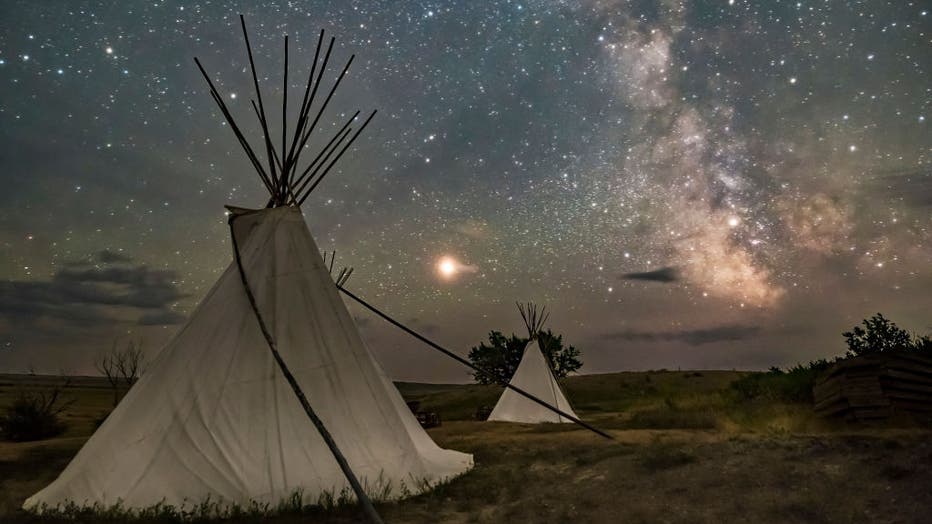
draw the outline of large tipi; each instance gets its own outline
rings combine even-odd
[[[329,94],[311,124],[310,111],[333,44],[333,38],[315,81],[318,57],[310,74],[289,150],[284,135],[280,152],[273,147],[257,82],[257,110],[269,156],[264,166],[242,135],[208,75],[204,72],[213,96],[272,196],[266,209],[229,208],[235,259],[153,364],[54,482],[25,501],[24,508],[39,510],[65,503],[138,509],[160,504],[186,508],[207,500],[222,505],[275,504],[299,492],[312,503],[321,495],[353,489],[358,496],[392,487],[388,497],[417,492],[441,480],[461,474],[472,467],[472,455],[439,448],[422,429],[392,383],[362,341],[312,237],[299,206],[366,124],[344,145],[357,111],[301,175],[297,164],[300,153],[330,98]],[[330,93],[338,87],[342,73]]]
[[[541,350],[539,332],[547,317],[543,309],[539,317],[536,307],[532,304],[517,304],[528,329],[530,339],[525,349],[521,360],[509,384],[534,396],[568,415],[577,418],[552,372],[551,367]],[[573,423],[573,420],[541,404],[532,400],[510,388],[506,388],[488,418],[489,421],[503,421],[527,423]]]

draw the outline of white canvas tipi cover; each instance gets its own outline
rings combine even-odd
[[[184,326],[56,480],[26,501],[23,508],[40,508],[70,501],[80,505],[113,505],[120,501],[125,509],[143,508],[160,503],[186,508],[206,499],[223,504],[276,503],[299,490],[312,504],[323,491],[338,494],[350,485],[278,368],[262,334],[235,263],[226,270]],[[299,208],[289,206],[244,213],[234,221],[243,266],[261,313],[283,359],[362,484],[372,491],[390,484],[394,489],[388,497],[399,497],[402,484],[412,493],[427,485],[471,469],[472,455],[439,448],[420,426],[398,392],[364,344],[322,260]]]
[[[554,377],[535,337],[527,346],[510,384],[521,389],[568,414],[576,416]],[[562,423],[571,423],[572,421],[511,390],[506,388],[489,417],[489,421],[504,421],[528,423],[541,423],[545,422]]]

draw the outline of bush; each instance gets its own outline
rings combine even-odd
[[[773,366],[768,372],[751,374],[734,381],[730,386],[730,393],[740,401],[759,399],[792,403],[813,403],[812,389],[817,378],[834,363],[850,358],[863,355],[890,352],[932,352],[932,337],[915,335],[901,328],[878,312],[872,318],[863,320],[864,329],[856,325],[851,331],[842,333],[848,347],[846,355],[830,361],[823,359],[813,361],[806,365],[799,364],[785,371]]]
[[[741,400],[754,400],[758,399],[794,403],[813,403],[812,389],[818,376],[833,364],[821,358],[806,365],[799,364],[785,371],[775,367],[771,368],[768,372],[750,374],[731,383],[730,392]]]
[[[876,353],[901,351],[908,352],[932,352],[932,337],[915,335],[898,327],[895,323],[884,317],[880,312],[869,319],[865,319],[861,322],[865,327],[855,326],[851,331],[842,333],[848,347],[847,357]]]
[[[60,419],[59,415],[70,406],[71,402],[62,402],[60,398],[60,389],[56,388],[51,392],[21,392],[14,401],[0,417],[0,435],[3,439],[18,442],[40,440],[56,436],[64,432],[66,426]]]

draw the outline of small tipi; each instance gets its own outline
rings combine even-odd
[[[548,316],[542,308],[539,316],[535,305],[530,303],[526,305],[517,304],[527,327],[530,339],[525,349],[521,360],[509,384],[529,393],[564,412],[577,418],[553,374],[550,365],[540,347],[540,330]],[[506,388],[488,418],[489,421],[503,421],[527,423],[572,423],[573,421],[517,393],[511,389]]]
[[[352,141],[321,171],[349,133],[352,117],[303,173],[313,172],[308,179],[298,174],[297,159],[315,125],[307,118],[330,54],[329,48],[314,87],[312,68],[289,150],[284,132],[281,151],[274,151],[257,83],[258,113],[270,155],[265,166],[242,136],[219,93],[205,72],[212,94],[272,195],[265,209],[229,208],[235,259],[174,338],[54,482],[25,501],[24,508],[38,510],[63,504],[108,507],[117,504],[130,511],[160,504],[187,508],[207,500],[221,506],[278,503],[299,492],[311,503],[326,493],[339,495],[356,483],[369,493],[391,487],[388,498],[411,494],[472,468],[472,455],[439,448],[421,427],[395,387],[364,344],[311,235],[299,206]],[[330,99],[329,95],[318,111],[318,118]]]

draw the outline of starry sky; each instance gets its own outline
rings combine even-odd
[[[248,100],[254,96],[237,14],[246,14],[267,105],[281,104],[284,34],[292,38],[289,103],[297,107],[321,27],[337,38],[329,79],[353,52],[358,55],[322,126],[335,129],[357,109],[380,111],[363,135],[302,208],[321,250],[337,250],[337,264],[356,268],[347,287],[442,344],[464,353],[491,329],[524,332],[514,302],[532,300],[552,310],[549,326],[583,351],[584,372],[666,368],[762,369],[843,353],[842,332],[878,310],[917,334],[932,332],[932,20],[930,4],[907,1],[791,1],[703,0],[418,2],[150,2],[2,2],[0,17],[0,371],[92,373],[94,359],[109,347],[140,339],[151,356],[171,336],[233,258],[223,205],[263,207],[268,195],[210,97],[192,58],[198,55],[255,144],[258,133]],[[392,377],[405,380],[466,381],[468,372],[350,303],[364,338]]]

